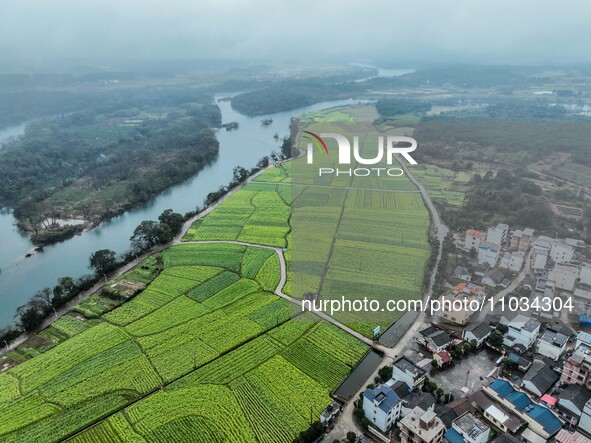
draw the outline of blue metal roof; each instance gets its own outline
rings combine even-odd
[[[579,333],[577,339],[588,344],[591,344],[591,334],[582,331],[580,332]]]
[[[542,406],[533,403],[531,410],[525,412],[537,422],[541,424],[546,431],[551,435],[558,431],[564,424],[548,409]]]
[[[499,396],[504,398],[505,397],[513,392],[514,392],[514,390],[510,383],[504,380],[498,379],[494,379],[489,385],[489,387],[493,389]]]
[[[447,440],[451,443],[465,443],[465,441],[462,435],[453,428],[450,428],[444,435]]]
[[[381,393],[384,398],[381,401],[378,407],[383,411],[387,413],[396,406],[397,403],[401,401],[400,397],[396,393],[394,390],[387,386],[381,385],[373,389],[367,389],[364,393],[364,397],[369,401],[373,402]]]
[[[529,397],[525,393],[514,391],[505,398],[514,405],[516,409],[520,411],[524,409],[532,403]]]

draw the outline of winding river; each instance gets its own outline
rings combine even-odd
[[[8,210],[0,213],[0,329],[11,322],[17,307],[25,303],[37,290],[54,285],[59,277],[66,275],[77,277],[89,273],[88,258],[91,253],[99,249],[111,249],[119,253],[128,248],[130,235],[141,220],[156,219],[163,210],[171,208],[180,213],[185,213],[202,204],[207,194],[230,181],[233,167],[239,165],[252,168],[260,158],[279,148],[279,143],[272,138],[276,132],[282,137],[289,134],[290,118],[311,111],[355,103],[355,99],[320,103],[286,112],[252,118],[239,114],[231,108],[229,101],[219,101],[224,123],[235,121],[239,123],[239,130],[232,132],[221,130],[216,134],[220,144],[219,156],[215,162],[188,180],[166,190],[144,205],[112,219],[92,230],[61,243],[47,247],[41,252],[26,258],[27,253],[33,252],[33,246],[26,235],[17,229],[12,215]],[[0,146],[7,137],[14,137],[24,133],[25,124],[0,131]],[[266,128],[259,123],[265,118],[272,118],[274,123]],[[228,95],[219,93],[218,98]]]

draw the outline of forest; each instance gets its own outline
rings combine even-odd
[[[128,102],[122,99],[84,110],[35,121],[27,127],[25,136],[5,146],[0,152],[0,204],[14,207],[15,215],[23,227],[38,235],[48,220],[76,217],[95,222],[123,211],[139,203],[144,202],[164,189],[189,177],[216,158],[218,150],[218,142],[211,128],[221,127],[221,112],[209,96],[163,88],[159,90],[144,90],[142,94],[130,94]],[[42,238],[37,243],[51,242],[52,238]]]

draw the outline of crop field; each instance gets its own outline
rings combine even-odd
[[[36,356],[0,374],[0,442],[37,442],[40,435],[57,442],[73,435],[72,442],[157,442],[180,441],[211,442],[289,442],[310,424],[310,402],[314,418],[331,402],[330,395],[367,351],[368,347],[347,333],[307,312],[293,319],[294,304],[273,294],[280,280],[280,261],[274,249],[232,244],[186,243],[169,248],[121,278],[146,282],[144,291],[120,305],[95,294],[76,307],[74,316],[61,318],[50,330],[57,338],[50,349],[30,352]],[[309,291],[320,295],[322,299],[367,297],[380,300],[420,298],[425,265],[430,251],[427,241],[429,217],[419,193],[405,176],[380,178],[339,176],[315,177],[303,158],[269,169],[192,225],[183,240],[190,242],[228,240],[282,248],[289,270],[284,291],[300,299]],[[326,123],[316,117],[310,127],[313,132],[370,133],[360,141],[366,158],[377,149],[377,135],[368,131],[368,123],[357,123],[332,110]],[[368,336],[377,324],[386,327],[398,317],[397,313],[367,317],[339,314],[335,317]],[[318,155],[313,168],[331,164],[329,158]]]
[[[465,172],[456,172],[433,165],[418,165],[411,168],[412,173],[423,185],[432,199],[446,206],[458,207],[463,204],[468,182],[470,181],[472,174]]]
[[[203,219],[196,222],[188,231],[184,238],[185,241],[213,240],[233,240],[264,245],[282,247],[288,246],[286,238],[290,228],[288,222],[290,211],[289,202],[284,200],[274,184],[257,182],[249,184],[239,191],[230,196],[226,201]]]
[[[66,316],[55,322],[51,329],[64,335],[61,343],[0,374],[0,440],[4,442],[37,442],[40,435],[51,436],[47,441],[57,441],[109,415],[120,408],[202,367],[250,343],[257,343],[256,337],[266,337],[265,333],[291,320],[291,303],[270,293],[279,280],[279,261],[274,251],[241,246],[220,244],[189,244],[173,247],[162,253],[164,268],[146,289],[131,300],[92,321]],[[133,432],[118,413],[91,431],[107,435],[112,429],[122,429],[122,437]],[[201,392],[213,401],[228,390],[224,387],[195,386],[195,392]],[[274,354],[281,352],[282,345],[267,337]],[[322,395],[327,396],[328,388],[323,388]],[[235,424],[248,426],[247,420]],[[232,402],[237,402],[230,391]],[[246,275],[239,274],[243,267]],[[115,437],[104,441],[117,441]]]
[[[121,441],[159,442],[178,441],[213,442],[261,442],[268,443],[289,442],[309,424],[310,402],[313,403],[313,416],[317,416],[331,400],[328,394],[337,386],[367,350],[367,346],[330,324],[312,322],[305,318],[291,320],[203,366],[155,393],[128,407],[75,437],[72,441],[76,443]],[[276,337],[293,337],[281,343]],[[118,440],[118,435],[125,436],[125,440]]]
[[[324,300],[345,298],[352,300],[365,297],[380,301],[417,299],[421,297],[425,264],[431,252],[428,243],[429,215],[416,188],[405,175],[399,177],[330,175],[325,179],[318,176],[318,167],[338,167],[331,163],[330,156],[316,155],[313,166],[305,163],[304,158],[292,161],[292,193],[297,192],[297,198],[292,198],[290,257],[291,272],[290,289],[294,297],[302,298],[308,292],[318,294]],[[377,134],[361,123],[357,129],[361,132],[350,132],[356,128],[349,124],[316,122],[305,128],[317,133],[338,132],[349,136],[358,135],[362,155],[370,159],[377,151]],[[388,327],[401,313],[365,313],[360,314],[339,313],[334,317],[370,337],[374,326]],[[328,138],[329,152],[336,148]],[[360,167],[352,163],[351,167]]]

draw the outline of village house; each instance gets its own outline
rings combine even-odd
[[[548,274],[548,279],[554,282],[556,289],[560,289],[566,291],[572,292],[574,289],[576,281],[578,277],[579,271],[577,266],[558,263],[556,263],[553,268]]]
[[[575,384],[571,384],[562,389],[557,396],[558,399],[556,407],[556,411],[564,421],[573,425],[577,425],[583,413],[584,408],[588,401],[591,400],[591,391],[588,389]]]
[[[469,397],[471,405],[479,412],[482,414],[485,420],[496,428],[500,429],[502,432],[507,433],[515,434],[528,424],[508,408],[493,399],[482,390],[478,390],[473,393]]]
[[[415,341],[424,346],[432,352],[440,352],[446,349],[452,344],[453,340],[447,332],[438,329],[430,325],[429,327],[419,332],[419,334]]]
[[[501,258],[499,263],[499,267],[502,268],[507,269],[514,272],[519,272],[523,266],[524,262],[524,253],[520,252],[505,252]]]
[[[468,443],[487,443],[490,431],[490,427],[481,420],[475,416],[472,412],[469,411],[454,420],[451,427],[444,435],[447,440],[452,443],[459,443],[463,442]]]
[[[579,273],[580,283],[583,285],[591,286],[591,263],[589,262],[582,262],[581,265]]]
[[[561,420],[547,408],[532,401],[527,394],[514,388],[507,380],[495,379],[488,384],[484,386],[483,389],[487,395],[512,411],[528,424],[529,429],[539,436],[547,440],[557,433],[561,429],[563,425]]]
[[[576,288],[573,293],[572,302],[573,300],[573,311],[581,315],[591,315],[591,290],[584,289],[580,288]]]
[[[466,328],[463,332],[462,337],[465,341],[469,342],[476,341],[477,346],[481,346],[489,337],[492,331],[492,329],[489,324],[484,322],[472,324]]]
[[[475,230],[474,229],[470,229],[466,231],[465,241],[464,244],[464,248],[469,251],[473,248],[477,251],[480,246],[481,241],[484,241],[486,235],[484,232]]]
[[[541,236],[534,242],[534,252],[531,263],[532,268],[537,272],[541,272],[546,268],[553,242],[552,238],[545,236]]]
[[[526,390],[539,398],[547,392],[556,382],[559,378],[557,374],[541,360],[534,360],[532,365],[525,374],[522,381],[521,386]]]
[[[498,260],[500,248],[499,244],[494,243],[487,241],[483,241],[480,245],[478,249],[478,254],[477,259],[479,264],[487,264],[492,267],[496,266]]]
[[[482,279],[482,283],[487,286],[494,288],[501,286],[505,278],[503,273],[497,269],[489,269],[484,275]]]
[[[565,429],[561,429],[555,437],[556,443],[591,443],[591,439],[590,439],[577,431],[569,431]]]
[[[393,368],[392,379],[403,382],[411,388],[411,390],[420,389],[424,383],[426,371],[417,366],[406,357],[402,356],[397,359],[393,364]]]
[[[441,351],[433,354],[433,359],[437,364],[440,368],[451,363],[452,359],[451,354],[447,351]]]
[[[389,386],[381,385],[373,389],[367,389],[363,395],[363,408],[365,416],[373,426],[383,432],[387,432],[393,424],[397,421],[400,416],[401,406],[401,399]]]
[[[572,332],[567,326],[560,322],[557,322],[547,327],[538,340],[537,345],[537,352],[542,355],[546,356],[556,361],[561,357],[566,350],[567,344]]]
[[[553,242],[550,252],[550,256],[552,260],[556,263],[568,263],[572,260],[574,253],[574,248],[560,241],[557,240]]]
[[[582,347],[575,350],[571,356],[566,361],[562,369],[561,378],[562,381],[569,384],[575,384],[591,388],[591,356],[586,349],[587,348]]]
[[[454,271],[454,277],[458,279],[463,280],[467,282],[471,280],[472,276],[472,275],[468,270],[468,269],[462,266],[456,266],[455,270]]]
[[[522,314],[519,314],[515,317],[507,324],[508,330],[504,337],[504,345],[510,348],[515,348],[521,351],[529,350],[535,342],[539,334],[541,324],[538,322]]]
[[[583,411],[579,421],[578,427],[589,435],[591,435],[591,400],[588,400],[583,409]]]
[[[583,331],[580,331],[577,336],[575,344],[575,349],[579,349],[581,348],[586,352],[590,352],[591,350],[591,334],[587,333]]]
[[[511,237],[510,250],[525,253],[529,248],[530,241],[534,233],[534,229],[527,228],[522,231],[518,230],[513,231]]]
[[[426,411],[417,406],[405,417],[399,421],[398,426],[401,430],[400,439],[401,443],[438,443],[442,441],[445,428],[442,422],[433,411]]]
[[[449,322],[460,325],[466,325],[471,317],[477,312],[480,305],[484,300],[485,294],[484,287],[470,282],[463,282],[453,287],[440,297],[441,308],[436,314]]]
[[[492,243],[499,245],[504,245],[507,239],[509,229],[508,225],[499,223],[497,226],[488,228],[486,237],[486,241]]]

